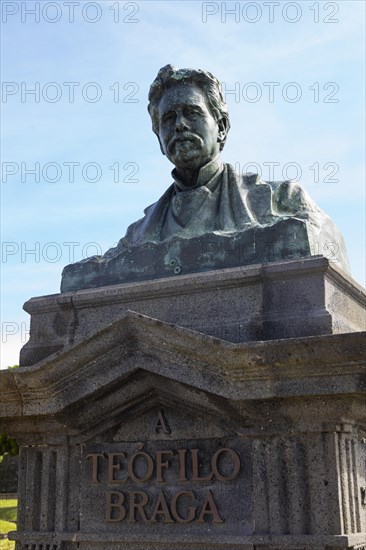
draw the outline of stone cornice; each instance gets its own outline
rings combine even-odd
[[[366,348],[365,333],[354,333],[235,344],[131,312],[126,312],[120,320],[113,323],[81,343],[54,354],[33,366],[0,372],[2,392],[1,416],[22,415],[44,415],[60,413],[66,408],[97,393],[99,395],[116,384],[121,385],[139,370],[174,381],[214,395],[228,398],[234,401],[317,395],[338,395],[364,392],[366,384],[365,354]]]

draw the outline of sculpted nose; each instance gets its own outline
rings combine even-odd
[[[185,118],[181,113],[179,116],[178,114],[176,118],[175,131],[177,132],[181,132],[187,130],[189,127],[187,122]]]

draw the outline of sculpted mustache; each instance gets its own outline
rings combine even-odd
[[[199,137],[194,134],[189,133],[185,133],[175,137],[169,142],[168,149],[169,151],[174,146],[176,142],[190,140],[188,141],[200,142],[200,141]]]

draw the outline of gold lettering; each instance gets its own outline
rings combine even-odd
[[[199,468],[198,457],[198,449],[191,449],[192,465],[192,481],[209,481],[213,478],[213,474],[212,472],[205,477],[199,477],[199,471],[198,473]]]
[[[151,523],[157,523],[157,516],[163,516],[163,523],[167,524],[168,523],[174,523],[174,521],[171,516],[169,510],[165,497],[162,491],[160,491],[158,498],[156,502],[154,510],[151,519]]]
[[[123,483],[127,480],[125,479],[121,479],[115,478],[113,477],[114,473],[114,471],[120,471],[121,469],[121,464],[120,462],[114,463],[114,458],[117,457],[126,458],[126,457],[125,453],[108,453],[108,483],[112,484],[115,483]]]
[[[128,473],[130,478],[134,481],[139,483],[148,481],[152,476],[154,468],[154,464],[152,459],[150,455],[145,452],[142,451],[134,453],[128,463]],[[140,478],[136,476],[134,468],[135,461],[140,457],[146,461],[146,472],[144,476]]]
[[[117,522],[122,521],[126,516],[126,511],[124,506],[123,506],[125,498],[124,494],[120,492],[116,492],[110,491],[112,492],[106,492],[106,511],[105,520],[108,522]],[[117,501],[112,502],[113,497],[117,497]],[[115,510],[115,512],[112,511]]]
[[[97,453],[93,454],[87,454],[86,459],[92,458],[92,482],[93,484],[97,484],[99,480],[98,479],[98,457],[102,457],[105,456],[101,453]]]
[[[144,509],[148,502],[148,496],[145,492],[141,491],[132,491],[128,493],[130,498],[129,523],[136,523],[135,509],[139,513],[144,523],[148,523]],[[141,497],[141,501],[137,501],[137,497]]]
[[[182,518],[178,513],[177,506],[178,508],[178,499],[185,495],[194,498],[194,495],[192,491],[180,491],[173,496],[171,506],[171,511],[174,518],[178,523],[188,523],[193,521],[195,517],[197,509],[196,507],[189,506],[188,511],[188,518]]]
[[[157,482],[162,482],[164,481],[162,473],[162,468],[167,468],[169,465],[169,461],[162,461],[163,456],[166,455],[170,456],[174,456],[174,452],[171,450],[164,450],[160,451],[156,451],[156,478]]]
[[[197,521],[198,524],[202,524],[206,522],[204,518],[207,514],[208,515],[212,516],[212,523],[224,523],[224,520],[221,518],[212,494],[209,489],[206,498],[206,500],[203,506],[199,517]]]
[[[241,463],[240,461],[240,457],[237,452],[232,449],[228,448],[223,448],[218,450],[215,454],[212,459],[211,467],[214,474],[217,480],[222,481],[228,481],[232,480],[236,478],[240,470]],[[231,457],[233,467],[232,471],[229,475],[225,476],[220,473],[218,469],[218,460],[221,454],[227,452]]]

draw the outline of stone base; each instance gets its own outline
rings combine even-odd
[[[361,287],[322,256],[304,259],[220,270],[142,282],[116,285],[31,299],[23,307],[31,316],[30,340],[21,350],[20,361],[21,366],[29,366],[54,353],[82,341],[120,318],[126,311],[130,310],[231,342],[242,342],[350,332],[366,330],[366,295]]]
[[[123,318],[82,342],[33,366],[1,372],[2,402],[0,429],[17,438],[20,443],[18,529],[16,550],[131,550],[259,550],[361,550],[366,539],[366,458],[365,333],[343,334],[263,342],[233,344],[129,312]]]
[[[366,550],[366,333],[357,331],[364,327],[365,293],[324,258],[309,259],[217,271],[31,299],[24,307],[31,313],[31,341],[22,349],[21,368],[0,371],[0,431],[16,438],[20,446],[16,550]]]

